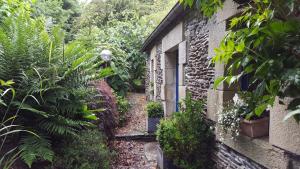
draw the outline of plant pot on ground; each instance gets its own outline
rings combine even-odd
[[[191,95],[192,94],[188,93],[186,98],[179,107],[180,112],[176,112],[169,118],[162,120],[159,125],[156,133],[159,144],[165,156],[172,160],[173,164],[180,168],[185,169],[208,169],[212,168],[213,164],[211,156],[212,154],[214,138],[213,134],[212,127],[208,122],[205,117],[205,111],[204,107],[205,105],[203,101],[193,100]]]
[[[161,148],[159,147],[158,146],[157,155],[157,161],[159,169],[178,169],[178,167],[177,167],[173,164],[172,160],[171,160],[165,156]]]
[[[163,108],[161,103],[157,102],[149,102],[147,105],[147,115],[148,113],[147,127],[148,133],[154,133],[156,130],[160,120],[164,115],[164,113]]]

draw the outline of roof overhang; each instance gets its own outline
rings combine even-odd
[[[160,23],[155,29],[148,37],[145,41],[142,47],[141,51],[145,52],[152,48],[152,47],[155,43],[155,42],[160,36],[161,35],[165,34],[169,30],[168,28],[172,27],[172,25],[173,23],[179,21],[177,20],[181,20],[184,15],[185,11],[184,7],[178,3],[176,3],[176,4],[167,15]]]

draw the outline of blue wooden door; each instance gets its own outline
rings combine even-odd
[[[175,83],[176,89],[176,112],[180,111],[179,110],[179,71],[178,56],[178,52],[177,50],[176,61],[176,85]]]

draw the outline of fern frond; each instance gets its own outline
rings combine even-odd
[[[19,147],[19,148],[21,152],[20,156],[23,161],[30,167],[31,167],[33,162],[39,158],[43,159],[44,160],[52,162],[54,156],[54,152],[52,151],[51,144],[49,140],[40,136],[41,137],[31,136],[33,135],[28,135],[21,140],[21,144]]]

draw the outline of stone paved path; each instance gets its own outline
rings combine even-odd
[[[126,140],[123,141],[117,140],[110,142],[112,149],[116,152],[116,156],[113,162],[111,168],[114,169],[156,169],[157,164],[156,159],[156,152],[157,142],[150,142]],[[118,129],[116,133],[119,135],[128,135],[146,133],[146,113],[145,109],[146,103],[146,98],[145,94],[135,93],[129,93],[127,97],[131,105],[131,109],[128,113],[128,117],[127,124],[123,127]]]

